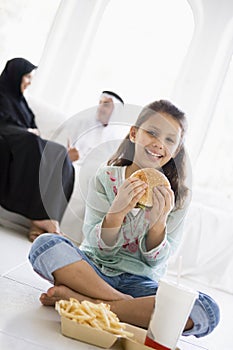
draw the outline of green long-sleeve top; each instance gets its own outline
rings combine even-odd
[[[136,209],[127,214],[119,231],[116,243],[112,246],[107,246],[101,238],[102,223],[117,193],[117,190],[121,185],[125,179],[125,173],[126,167],[112,166],[105,166],[99,169],[95,177],[90,181],[86,204],[85,218],[83,227],[84,239],[81,248],[86,254],[103,273],[109,276],[113,276],[126,272],[133,274],[147,276],[157,281],[163,276],[166,270],[168,258],[175,251],[179,244],[182,237],[183,226],[187,205],[182,209],[178,209],[171,211],[168,217],[166,225],[166,231],[164,239],[158,246],[147,252],[145,241],[149,228],[149,223],[148,210]]]

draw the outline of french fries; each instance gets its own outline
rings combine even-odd
[[[70,300],[61,300],[56,302],[55,308],[61,316],[67,317],[69,319],[80,324],[90,326],[97,329],[106,331],[122,337],[132,337],[133,334],[125,330],[125,324],[120,322],[116,314],[110,310],[110,305],[102,303],[95,304],[86,300],[80,302],[73,298],[68,299]]]

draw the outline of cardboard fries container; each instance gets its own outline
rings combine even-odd
[[[114,345],[117,340],[120,340],[123,350],[151,350],[151,348],[144,345],[144,341],[146,336],[146,330],[140,328],[132,325],[126,324],[126,331],[133,333],[133,338],[128,338],[122,337],[108,332],[99,330],[85,325],[82,325],[67,318],[61,315],[61,331],[63,335],[77,340],[97,346],[104,348],[110,348]]]
[[[104,331],[99,330],[95,328],[84,325],[82,325],[63,316],[61,316],[61,330],[62,334],[68,337],[87,343],[98,346],[104,348],[109,348],[116,342],[119,337],[111,333]]]

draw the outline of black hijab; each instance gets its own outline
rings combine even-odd
[[[3,121],[9,124],[12,124],[26,128],[35,128],[36,126],[34,119],[34,115],[27,103],[21,91],[21,83],[23,75],[30,73],[37,67],[27,60],[23,58],[13,58],[7,62],[5,67],[2,72],[0,76],[0,121]]]

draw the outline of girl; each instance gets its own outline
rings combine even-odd
[[[153,298],[138,298],[156,294],[159,279],[164,275],[169,256],[174,252],[180,241],[182,234],[183,221],[189,200],[189,191],[185,184],[185,165],[184,136],[186,128],[185,114],[168,101],[161,100],[150,104],[143,109],[135,123],[115,154],[108,162],[108,166],[100,168],[95,177],[90,183],[83,229],[85,239],[80,248],[75,247],[68,239],[50,234],[39,237],[32,246],[29,258],[35,271],[56,285],[41,296],[41,302],[45,305],[52,305],[58,299],[73,297],[80,299],[99,299],[109,302],[113,301],[112,307],[122,320],[146,327],[153,307]],[[219,316],[219,310],[214,300],[200,292],[199,297],[195,303],[189,319],[186,325],[184,334],[189,335],[202,336],[211,332],[218,322]],[[163,186],[154,188],[153,193],[153,208],[144,210],[135,208],[136,204],[145,191],[147,185],[140,180],[130,177],[137,169],[152,167],[164,172],[171,184],[171,189]],[[143,311],[144,317],[137,317],[137,310]]]

